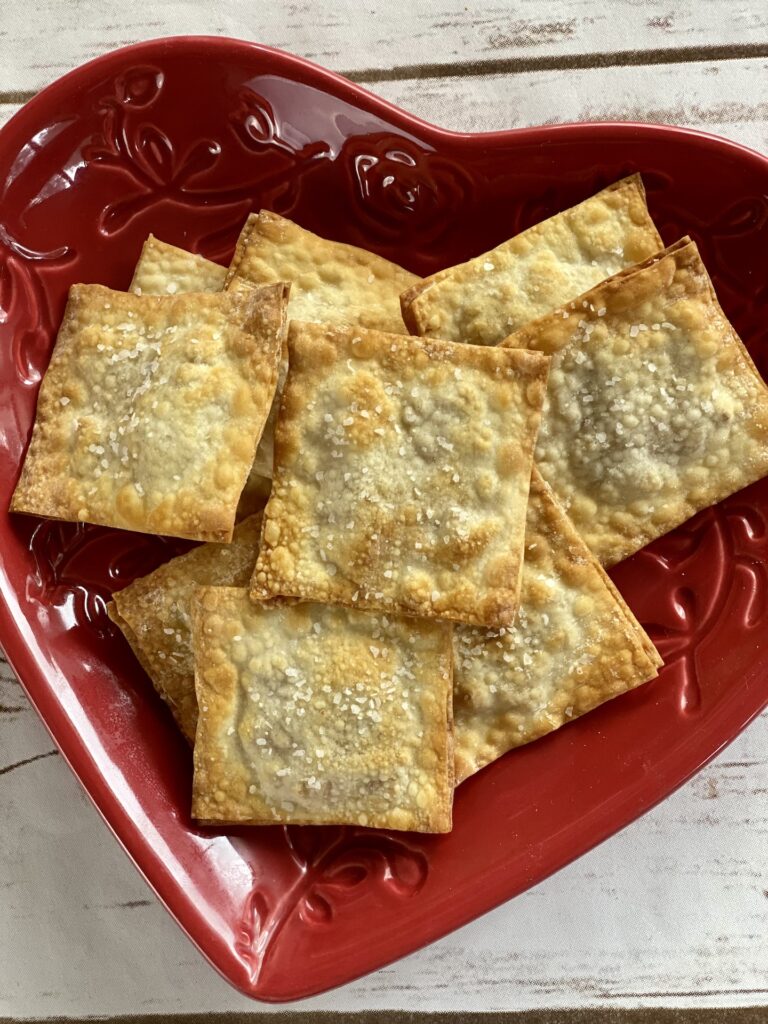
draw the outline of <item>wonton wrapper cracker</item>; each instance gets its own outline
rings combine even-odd
[[[129,289],[136,294],[179,294],[193,292],[222,292],[228,270],[204,258],[163,242],[150,235],[144,245]],[[274,427],[280,395],[287,370],[287,351],[283,352],[275,397],[256,452],[253,465],[241,497],[237,518],[241,519],[262,506],[261,498],[268,496],[272,472],[274,437]],[[242,279],[234,279],[227,291],[246,291],[260,287]]]
[[[198,714],[195,687],[190,614],[193,595],[198,586],[244,587],[248,583],[255,563],[261,526],[261,515],[255,514],[236,526],[230,544],[204,544],[173,559],[114,594],[108,608],[109,617],[119,626],[159,694],[168,704],[182,732],[190,742],[194,742]]]
[[[454,632],[454,704],[457,783],[513,748],[539,738],[610,699],[655,677],[662,661],[651,642],[555,500],[548,486],[534,469],[527,515],[526,544],[519,612],[514,626],[499,632],[458,625]]]
[[[113,291],[98,285],[74,285],[51,360],[40,390],[32,439],[10,510],[200,540],[230,541],[237,506],[275,393],[285,306],[285,287],[276,284],[250,293],[153,297]]]
[[[193,817],[207,823],[349,824],[428,832],[450,831],[453,782],[451,628],[445,624],[372,615],[338,607],[283,602],[264,605],[251,602],[245,589],[208,588],[199,590],[193,609],[196,687],[200,713],[194,754]]]
[[[503,360],[511,350],[477,347],[348,328],[292,323],[289,330],[290,367],[277,424],[274,486],[265,512],[261,551],[251,584],[255,600],[281,595],[489,625],[504,625],[514,618],[519,588],[523,537],[534,442],[545,390],[547,358]]]
[[[137,295],[161,295],[192,292],[215,293],[223,290],[228,269],[200,256],[161,241],[150,234],[143,246],[129,290]]]
[[[768,474],[768,391],[741,342],[722,311],[694,242],[684,239],[643,264],[613,277],[563,309],[523,328],[503,344],[553,355],[544,415],[536,447],[536,463],[591,550],[604,565],[615,564],[700,511]]]
[[[293,320],[343,323],[397,333],[407,333],[401,316],[399,294],[420,280],[417,276],[366,250],[322,238],[276,214],[264,210],[249,217],[239,238],[227,281],[229,288],[242,278],[262,285],[280,280],[293,282],[288,315]]]
[[[610,275],[655,253],[663,244],[646,208],[644,188],[638,174],[612,185],[583,202],[528,229],[481,256],[424,279],[401,296],[404,319],[412,333],[484,345],[495,345],[522,325],[566,303]]]

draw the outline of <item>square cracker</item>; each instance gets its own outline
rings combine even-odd
[[[525,556],[518,616],[512,628],[490,631],[462,625],[454,629],[454,697],[456,772],[457,784],[509,750],[543,736],[606,701],[655,677],[662,662],[655,648],[595,558],[591,554],[538,472],[534,469],[527,515]]]
[[[412,333],[484,345],[495,345],[517,328],[566,303],[610,275],[655,253],[663,244],[647,210],[641,177],[636,174],[612,185],[583,202],[528,229],[494,249],[467,262],[427,277],[401,295],[403,317]]]
[[[533,450],[545,389],[548,361],[545,357],[508,360],[500,357],[512,349],[477,347],[364,330],[293,322],[289,329],[290,365],[277,425],[273,488],[265,512],[262,546],[252,581],[252,597],[262,599],[280,595],[488,625],[503,625],[514,619],[519,588],[523,537]]]
[[[192,292],[217,293],[224,289],[227,269],[201,257],[161,241],[150,235],[144,245],[129,289],[136,294],[180,294]],[[283,354],[275,396],[238,509],[238,519],[249,514],[259,506],[259,498],[268,494],[272,473],[274,426],[280,394],[287,370],[287,352]],[[243,280],[235,280],[229,290],[250,290],[258,286]]]
[[[503,344],[551,354],[553,359],[544,414],[536,448],[536,463],[587,544],[603,565],[615,564],[701,510],[768,474],[768,391],[739,338],[722,311],[694,243],[685,238],[653,258],[606,281],[565,308],[521,329]]]
[[[244,589],[207,588],[199,590],[193,609],[196,688],[200,712],[194,755],[193,817],[206,823],[239,823],[348,824],[427,832],[450,831],[453,783],[451,629],[447,624],[379,616],[338,607],[280,602],[272,604],[252,603]]]
[[[93,285],[73,285],[51,360],[40,390],[32,439],[10,510],[200,540],[230,541],[237,507],[274,394],[282,342],[280,334],[286,304],[283,286],[271,286],[249,293],[209,295],[138,296]]]
[[[331,321],[398,333],[407,333],[400,311],[399,294],[419,281],[418,277],[395,264],[366,250],[320,237],[288,220],[264,209],[248,218],[238,241],[227,280],[229,287],[240,278],[260,284],[284,280],[292,283],[289,313],[291,319],[316,322]]]
[[[159,240],[150,234],[144,244],[136,266],[129,290],[136,295],[161,295],[192,292],[215,293],[223,290],[228,269],[204,258]]]
[[[110,617],[121,629],[159,694],[168,704],[182,732],[190,742],[194,742],[198,714],[194,682],[194,668],[190,615],[193,595],[198,586],[247,586],[255,563],[261,526],[261,514],[255,514],[236,526],[230,544],[205,543],[173,559],[114,594],[107,610]]]

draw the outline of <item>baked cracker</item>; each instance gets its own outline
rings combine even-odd
[[[447,624],[373,615],[339,607],[292,603],[261,604],[252,602],[243,588],[201,588],[193,606],[196,689],[200,713],[194,754],[193,817],[207,824],[346,824],[425,832],[450,831],[453,784],[451,629]]]
[[[144,244],[128,291],[138,295],[162,295],[192,292],[215,293],[223,290],[228,269],[205,258],[164,242],[150,234]]]
[[[401,298],[403,317],[411,333],[483,345],[495,345],[519,327],[566,303],[608,276],[655,253],[663,244],[648,212],[641,177],[638,173],[615,183],[581,203],[527,229],[489,252],[426,278],[404,292]]]
[[[768,474],[768,390],[739,338],[723,313],[695,244],[687,237],[641,264],[614,276],[563,309],[524,327],[503,344],[553,355],[546,404],[536,448],[536,462],[584,540],[603,566],[613,565],[707,507]]]
[[[663,660],[607,575],[582,540],[538,472],[534,468],[527,515],[525,556],[518,616],[512,628],[490,631],[462,625],[454,628],[454,704],[457,783],[514,748],[545,735],[604,702],[655,677]]]
[[[505,360],[506,349],[484,348],[343,327],[292,322],[289,331],[290,366],[277,424],[273,488],[266,508],[261,549],[252,581],[252,597],[263,600],[277,595],[497,626],[511,622],[516,611],[532,454],[546,383],[547,358]]]
[[[407,333],[400,311],[399,294],[419,281],[418,277],[391,262],[363,249],[325,239],[274,213],[263,210],[249,217],[239,238],[227,279],[227,288],[244,279],[260,284],[283,280],[292,282],[289,317],[294,320],[343,323],[397,333]]]
[[[11,506],[12,511],[200,540],[230,541],[235,513],[275,392],[286,298],[284,286],[274,285],[249,293],[208,295],[138,296],[97,285],[76,285],[72,288],[51,360],[40,389],[32,439]]]
[[[198,714],[195,693],[190,611],[194,591],[202,585],[240,587],[247,585],[255,563],[261,526],[261,514],[257,513],[235,526],[231,544],[203,544],[182,555],[175,557],[149,574],[136,580],[123,589],[114,593],[107,607],[110,618],[119,626],[159,694],[168,704],[180,729],[190,743],[194,742]]]
[[[199,256],[163,242],[150,235],[145,243],[135,270],[130,290],[137,294],[171,294],[193,292],[219,292],[223,290],[228,270]],[[276,391],[263,433],[257,448],[252,468],[242,494],[237,514],[238,521],[259,507],[260,498],[268,495],[272,473],[274,429],[280,395],[287,370],[287,351],[283,352]],[[261,286],[242,279],[234,279],[226,290],[233,291],[252,290]]]

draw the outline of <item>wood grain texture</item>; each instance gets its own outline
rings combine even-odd
[[[711,63],[675,64],[648,69],[642,67],[540,72],[523,75],[495,75],[478,77],[417,79],[371,82],[365,88],[432,123],[456,131],[491,131],[524,126],[582,121],[633,120],[681,125],[721,135],[761,151],[768,151],[768,58]],[[0,104],[0,127],[21,105],[17,103]]]
[[[691,1009],[687,1008],[645,1008],[631,1009],[593,1008],[578,1010],[539,1010],[488,1012],[463,1012],[459,1015],[450,1011],[416,1012],[408,1010],[380,1011],[362,1010],[350,1015],[342,1011],[327,1011],[283,1010],[273,1019],[283,1024],[391,1024],[498,1024],[765,1024],[764,1008],[755,1006],[746,1008]],[[218,1017],[202,1013],[172,1015],[173,1024],[208,1024],[219,1019],[225,1024],[247,1024],[266,1019],[257,1012],[228,1012]],[[159,1014],[122,1014],[109,1017],[110,1024],[165,1024],[170,1018]],[[71,1024],[72,1018],[50,1017],[25,1018],[25,1024]],[[0,1024],[15,1024],[13,1018],[1,1017]]]
[[[633,120],[680,125],[719,134],[762,151],[768,151],[768,59],[674,65],[647,68],[642,67],[543,72],[510,76],[498,75],[457,80],[450,78],[373,83],[366,87],[390,101],[444,127],[462,131],[488,131],[523,126],[583,121]]]
[[[479,60],[586,54],[730,45],[764,45],[768,40],[768,8],[758,0],[691,0],[674,6],[663,0],[615,0],[611,3],[596,3],[592,0],[517,0],[513,5],[502,0],[478,7],[455,0],[436,0],[418,5],[375,1],[366,5],[363,17],[358,0],[341,0],[321,6],[309,0],[278,0],[269,4],[224,0],[210,6],[191,0],[158,0],[153,5],[123,4],[113,0],[78,0],[77,5],[59,0],[36,0],[35,4],[3,3],[0,24],[0,93],[13,89],[37,89],[72,67],[116,47],[166,34],[208,34],[233,36],[277,46],[340,71],[420,64],[425,61],[467,64]]]

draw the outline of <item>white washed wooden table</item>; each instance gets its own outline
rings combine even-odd
[[[0,125],[36,90],[86,59],[141,38],[184,33],[233,35],[286,48],[364,82],[372,91],[434,123],[459,130],[487,130],[561,121],[621,119],[659,121],[701,128],[768,152],[768,5],[754,0],[685,0],[677,5],[629,0],[602,4],[581,0],[498,2],[484,10],[453,0],[393,3],[228,0],[209,4],[163,0],[147,5],[111,0],[0,2]],[[523,896],[417,954],[336,992],[294,1006],[297,1013],[323,1010],[500,1011],[590,1007],[764,1007],[748,1019],[768,1022],[768,715],[764,715],[692,782],[624,832]],[[257,1017],[282,1009],[258,1006],[235,993],[210,969],[155,899],[102,824],[59,756],[6,665],[0,660],[0,1022],[29,1018],[250,1011]]]

